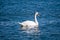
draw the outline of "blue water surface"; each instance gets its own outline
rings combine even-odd
[[[60,0],[0,0],[0,40],[60,40]],[[37,30],[37,31],[31,30],[25,31],[27,30],[22,30],[20,24],[19,26],[18,22],[22,22],[26,20],[30,20],[34,21],[34,15],[36,11],[39,12],[40,16],[41,17],[38,17],[39,26]]]

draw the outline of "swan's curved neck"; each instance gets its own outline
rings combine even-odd
[[[36,17],[37,15],[35,13],[35,22],[38,26],[38,22]]]

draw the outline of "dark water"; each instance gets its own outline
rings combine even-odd
[[[60,40],[60,0],[0,0],[0,40]],[[40,15],[40,17],[38,17],[39,25],[39,30],[38,28],[37,32],[36,32],[32,31],[33,30],[26,32],[28,31],[25,31],[25,33],[23,29],[22,31],[21,28],[19,24],[16,22],[22,22],[26,20],[32,20],[33,22],[34,18],[34,14],[37,10],[38,11]],[[33,32],[31,34],[31,31]]]

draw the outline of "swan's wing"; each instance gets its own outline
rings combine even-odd
[[[19,22],[17,22],[21,25],[35,25],[37,24],[33,21],[25,21],[21,23]]]
[[[23,25],[35,25],[35,22],[33,21],[28,21],[30,20],[22,22]]]

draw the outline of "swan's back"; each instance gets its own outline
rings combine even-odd
[[[22,22],[22,25],[35,25],[37,24],[33,21],[31,21],[27,20],[27,21]]]

